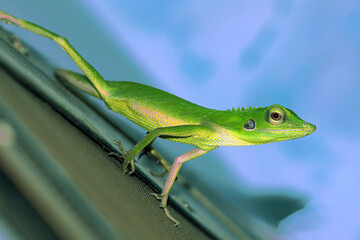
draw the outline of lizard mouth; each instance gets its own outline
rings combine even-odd
[[[260,129],[257,131],[262,132],[270,132],[286,134],[284,138],[286,138],[286,136],[290,136],[291,135],[300,137],[309,135],[315,131],[316,129],[316,125],[308,123],[309,124],[303,124],[303,126],[296,128],[277,129]]]
[[[309,131],[309,129],[306,129],[298,128],[296,129],[260,129],[257,131],[264,132],[286,132],[290,131],[294,132],[299,131]]]

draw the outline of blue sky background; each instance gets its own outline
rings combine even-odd
[[[313,135],[298,140],[252,147],[222,148],[197,160],[185,164],[184,168],[196,171],[213,186],[231,199],[239,192],[259,193],[264,192],[289,192],[305,196],[309,201],[305,208],[286,219],[280,225],[278,231],[285,239],[360,239],[360,217],[359,213],[360,191],[359,159],[360,153],[360,129],[357,125],[360,118],[359,92],[360,86],[360,1],[311,0],[295,1],[290,0],[244,1],[209,1],[83,0],[55,2],[45,1],[6,0],[1,9],[35,22],[67,37],[70,41],[107,79],[132,80],[152,85],[204,106],[217,109],[226,109],[239,106],[266,106],[277,103],[292,109],[305,120],[317,125],[318,129]],[[50,53],[53,62],[64,67],[76,69],[69,59],[48,41],[14,29],[21,36],[38,48]],[[138,72],[122,65],[123,59],[132,59],[143,72]],[[174,155],[184,151],[186,147],[176,151]],[[133,79],[123,79],[129,76]]]

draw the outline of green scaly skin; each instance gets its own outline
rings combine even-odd
[[[71,71],[60,69],[56,72],[57,76],[66,82],[102,100],[108,108],[122,115],[149,132],[149,133],[130,150],[126,151],[122,148],[121,143],[117,142],[123,154],[124,164],[124,174],[130,165],[131,169],[130,173],[135,172],[134,157],[157,137],[176,142],[194,145],[195,149],[176,158],[171,168],[163,190],[161,194],[153,194],[162,201],[160,206],[164,209],[167,216],[178,226],[179,222],[171,216],[166,206],[170,190],[183,163],[200,156],[220,146],[242,146],[262,144],[300,138],[308,135],[316,130],[316,126],[302,120],[291,110],[279,105],[273,105],[263,108],[256,108],[252,107],[222,111],[206,108],[187,101],[164,91],[145,85],[133,82],[105,81],[102,77],[69,43],[66,39],[33,23],[15,17],[0,10],[0,19],[9,24],[14,24],[37,34],[54,40],[72,59],[86,76]]]

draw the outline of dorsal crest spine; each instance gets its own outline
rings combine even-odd
[[[232,109],[228,109],[228,111],[247,111],[257,109],[261,107],[249,106],[245,107],[247,108],[242,107],[240,108],[241,107],[234,108],[236,107],[232,107]]]

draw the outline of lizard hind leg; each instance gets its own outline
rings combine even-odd
[[[106,82],[97,70],[79,54],[67,39],[57,34],[38,25],[19,18],[17,18],[5,12],[0,10],[0,21],[3,21],[8,24],[13,24],[19,27],[30,31],[41,36],[48,38],[56,42],[60,46],[87,77],[97,91],[99,95],[103,100],[110,95],[110,89]]]
[[[67,85],[69,85],[73,87],[75,87],[97,98],[101,99],[101,97],[96,89],[91,83],[90,81],[85,75],[81,74],[68,70],[58,68],[60,69],[56,69],[55,74],[56,77],[61,81]]]

